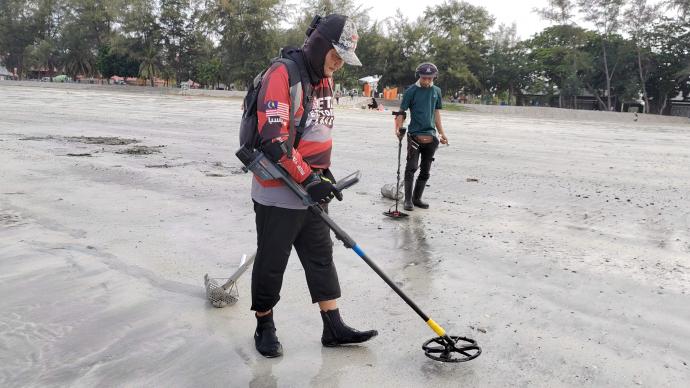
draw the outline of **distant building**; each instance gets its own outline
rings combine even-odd
[[[671,107],[670,114],[673,116],[690,117],[690,96],[685,97],[681,91],[678,96],[670,100]]]
[[[558,90],[551,94],[539,93],[536,94],[524,92],[518,96],[516,105],[521,106],[534,106],[559,107],[559,101]],[[595,96],[586,92],[574,97],[569,97],[562,100],[563,108],[586,110],[602,110],[601,106]],[[690,117],[690,95],[686,95],[679,93],[676,97],[669,99],[663,114],[668,115],[686,117]],[[645,102],[641,100],[637,100],[621,101],[614,96],[611,101],[617,112],[643,112]],[[659,107],[655,98],[650,96],[650,111],[656,113]],[[606,101],[605,97],[601,98]]]
[[[4,66],[0,65],[0,80],[4,80],[13,79],[13,74],[8,71]]]
[[[45,78],[49,79],[55,76],[57,72],[56,68],[51,69],[45,67],[41,67],[37,68],[33,67],[27,71],[26,79],[36,79],[41,80]]]
[[[559,91],[557,90],[552,93],[531,93],[523,90],[521,94],[516,97],[516,105],[521,106],[562,107],[567,109],[590,110],[600,110],[600,105],[595,96],[586,91],[577,96],[559,97]],[[614,105],[618,105],[614,98]]]

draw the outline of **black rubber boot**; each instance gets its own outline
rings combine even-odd
[[[404,200],[404,209],[408,211],[410,211],[414,210],[414,208],[412,200],[412,189],[413,181],[411,180],[405,180],[404,183],[404,189],[405,193]]]
[[[361,332],[346,325],[341,319],[338,308],[325,312],[321,311],[321,316],[323,321],[324,327],[322,338],[322,345],[328,347],[333,347],[346,344],[362,343],[378,335],[377,330],[370,330]]]
[[[273,318],[273,312],[269,313],[270,314],[260,317],[257,316],[257,327],[254,336],[256,349],[259,353],[268,358],[273,358],[282,356],[283,351],[280,343],[276,335],[276,330]]]
[[[414,189],[413,197],[412,201],[415,206],[424,209],[429,209],[429,204],[422,201],[421,198],[423,194],[426,184],[426,180],[423,181],[419,179],[417,179]]]

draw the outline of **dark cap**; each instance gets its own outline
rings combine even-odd
[[[417,67],[415,72],[417,78],[424,77],[437,77],[438,73],[438,70],[436,66],[432,63],[422,63]]]
[[[346,16],[338,14],[332,14],[323,18],[315,17],[309,30],[314,28],[320,32],[331,43],[345,63],[356,66],[362,65],[355,53],[355,51],[359,37],[355,23]]]

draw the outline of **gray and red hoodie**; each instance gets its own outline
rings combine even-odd
[[[293,149],[291,160],[284,154],[279,162],[296,182],[301,183],[311,174],[313,169],[326,169],[330,167],[331,160],[332,138],[331,133],[334,119],[332,106],[333,92],[333,79],[323,75],[323,66],[326,54],[333,46],[315,30],[309,38],[301,50],[293,50],[290,54],[298,64],[306,69],[312,85],[312,94],[301,98],[311,98],[312,106],[297,147]],[[259,101],[257,111],[259,132],[262,144],[273,142],[285,142],[289,140],[289,114],[291,104],[298,104],[295,121],[299,121],[304,113],[302,101],[291,101],[288,73],[286,65],[276,61],[265,74],[259,94]],[[306,209],[300,199],[279,180],[262,180],[255,176],[252,185],[252,199],[263,205],[294,209]]]

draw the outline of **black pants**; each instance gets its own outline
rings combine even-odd
[[[304,268],[308,287],[313,303],[339,298],[341,294],[338,278],[333,258],[333,243],[330,236],[330,230],[320,217],[309,210],[298,210],[267,206],[254,202],[254,208],[256,216],[257,242],[257,251],[252,274],[252,311],[267,311],[273,308],[279,300],[283,277],[293,245]]]
[[[439,145],[439,141],[435,136],[431,143],[422,144],[415,141],[411,136],[407,136],[407,161],[405,171],[405,180],[411,181],[414,179],[414,175],[418,168],[420,169],[418,180],[427,181],[430,176],[431,165],[434,160],[434,155]],[[419,162],[421,155],[421,166]]]

